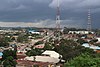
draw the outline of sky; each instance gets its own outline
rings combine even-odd
[[[56,25],[56,20],[55,22],[57,11],[57,0],[0,0],[0,26],[3,27],[30,27],[28,26],[33,27],[55,27]],[[88,9],[91,9],[91,14],[92,28],[99,28],[100,30],[100,17],[99,19],[100,15],[100,0],[59,0],[60,2],[60,9],[61,23],[61,27],[69,27],[82,28],[86,28],[87,26],[88,18],[87,20],[88,13]]]

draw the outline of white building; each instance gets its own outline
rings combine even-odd
[[[89,34],[89,31],[70,31],[67,33],[71,34],[69,33],[74,34],[74,33],[77,34]],[[90,32],[93,34],[94,34],[94,32]]]
[[[100,43],[100,37],[95,38],[99,41],[97,42]]]
[[[51,57],[58,58],[61,56],[61,55],[54,51],[46,50],[46,51],[41,54],[43,55],[47,55]]]
[[[40,34],[40,32],[34,30],[30,30],[27,32],[34,34]]]
[[[26,57],[25,60],[35,61],[40,62],[44,62],[57,63],[61,60],[60,57],[63,57],[61,55],[54,51],[47,50],[41,54],[43,55],[41,56],[36,56]]]
[[[98,46],[91,45],[87,43],[83,43],[85,44],[82,44],[82,46],[95,50],[100,50],[100,47]]]

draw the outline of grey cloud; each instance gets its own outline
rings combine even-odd
[[[97,10],[95,9],[100,8],[100,0],[91,0],[93,1],[89,0],[60,0],[60,3],[61,9],[65,10],[69,10],[76,11],[78,10],[79,13],[79,9],[81,11],[85,11],[89,8]],[[55,8],[57,5],[57,0],[53,0],[49,5],[51,8]]]
[[[6,23],[13,22],[19,23],[24,22],[31,22],[36,23],[37,27],[38,25],[39,23],[39,26],[45,26],[49,27],[47,26],[53,27],[51,26],[55,27],[56,10],[55,7],[56,9],[57,4],[57,0],[0,0],[0,21],[4,22],[2,23],[8,22]],[[91,8],[92,20],[93,26],[94,28],[98,28],[100,24],[100,18],[99,20],[100,14],[100,0],[60,0],[60,13],[62,22],[61,23],[62,26],[75,27],[80,27],[78,26],[86,28],[87,20],[87,16],[89,6]],[[74,25],[75,24],[77,25]]]
[[[35,21],[34,23],[30,22],[27,23],[23,22],[17,23],[19,22],[0,22],[1,26],[0,24],[0,27],[6,26],[4,27],[41,27],[54,28],[56,27],[56,22],[55,24],[56,21],[55,20],[47,19],[45,20]],[[76,23],[76,21],[75,20],[61,20],[61,27],[73,27],[82,28],[82,24],[80,23],[79,22],[79,21],[77,21],[79,23]],[[73,26],[73,23],[75,23],[77,24],[74,24]],[[68,25],[65,25],[66,24]]]

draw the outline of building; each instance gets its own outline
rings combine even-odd
[[[40,45],[36,45],[35,48],[44,48],[45,45],[43,44],[38,44]]]
[[[89,43],[84,43],[82,46],[92,49],[96,51],[100,51],[100,47],[88,44]]]
[[[100,37],[95,38],[99,41],[97,42],[100,43]]]
[[[46,55],[47,55],[51,57],[58,58],[61,56],[60,54],[54,51],[47,50],[41,54],[45,56]]]
[[[41,56],[37,56],[25,57],[25,60],[33,61],[40,62],[45,62],[52,63],[56,63],[60,62],[62,56],[56,52],[55,51],[45,50],[47,51],[43,52]]]
[[[29,30],[28,32],[32,34],[39,34],[41,33],[35,30]]]
[[[16,67],[55,67],[53,63],[43,62],[34,62],[27,60],[17,60],[17,64],[18,63]]]
[[[91,32],[88,31],[70,31],[67,33],[72,34],[88,34]],[[94,34],[94,32],[92,32],[90,33]]]

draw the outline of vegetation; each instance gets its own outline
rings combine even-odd
[[[4,50],[3,53],[2,60],[4,60],[8,57],[11,56],[15,59],[17,59],[16,52],[15,50]]]
[[[66,64],[65,62],[64,67],[99,67],[100,65],[100,54],[98,54],[91,49],[80,46],[82,45],[79,45],[85,42],[81,40],[77,41],[79,43],[74,42],[76,41],[68,40],[63,40],[61,44],[64,44],[59,46],[55,49],[59,52],[59,53],[63,55],[63,59],[66,60]],[[98,40],[92,40],[92,43],[94,43]]]
[[[64,61],[65,59],[66,63],[65,62],[64,67],[99,67],[100,65],[100,54],[98,54],[91,49],[83,47],[81,45],[86,42],[86,40],[85,42],[82,38],[81,40],[81,37],[86,37],[86,35],[75,34],[74,32],[74,34],[78,37],[79,37],[77,41],[65,39],[58,39],[60,34],[61,36],[62,34],[62,32],[59,33],[59,31],[55,31],[57,32],[54,32],[54,34],[56,37],[54,40],[53,37],[47,40],[50,40],[46,42],[45,41],[45,45],[43,49],[34,48],[32,47],[30,51],[29,49],[26,53],[27,56],[32,56],[41,55],[43,51],[48,50],[53,50],[57,52],[62,55]],[[28,38],[29,40],[28,36],[31,36],[33,40],[34,39],[36,39],[44,37],[38,34],[24,33],[15,33],[17,34],[14,34],[18,36],[17,40],[13,37],[10,36],[13,36],[7,33],[4,35],[2,36],[4,37],[0,37],[0,47],[8,47],[9,45],[8,41],[9,42],[11,42],[15,40],[16,40],[16,42],[25,43],[29,42]],[[4,65],[4,67],[15,67],[17,63],[16,63],[15,59],[17,59],[16,55],[16,51],[18,50],[4,50],[3,53],[2,60],[0,60],[0,63]],[[65,28],[64,27],[63,33],[66,34],[70,31],[75,31],[75,30],[77,31],[82,29],[69,28],[71,29]],[[96,46],[100,46],[100,43],[97,44],[96,42],[98,41],[96,39],[92,39],[89,43],[91,44],[95,44]],[[43,41],[39,41],[34,44],[36,47],[36,45],[43,44]],[[97,35],[100,35],[100,31],[97,31]],[[8,34],[10,37],[7,37]],[[44,35],[47,35],[47,31],[46,34]],[[84,28],[83,30],[85,30]],[[35,67],[37,67],[36,65]],[[59,34],[56,34],[57,33]]]
[[[35,48],[36,49],[32,49],[26,52],[27,57],[28,56],[32,56],[41,55],[42,51],[41,49]]]
[[[5,36],[4,38],[3,38],[5,42],[11,42],[12,41],[10,37]]]
[[[87,42],[82,39],[79,39],[76,41],[82,45],[84,43],[85,43]]]
[[[100,47],[100,43],[96,43],[93,45],[98,46]]]
[[[39,41],[34,44],[35,45],[43,44],[43,41]]]
[[[94,39],[89,42],[91,44],[95,44],[98,40],[99,39]]]
[[[5,67],[16,67],[17,62],[14,60],[17,59],[16,55],[16,51],[12,50],[5,50],[4,52],[3,50],[2,62],[1,62],[4,66]]]
[[[17,39],[17,41],[23,43],[28,42],[28,36],[26,35],[19,35]]]
[[[0,39],[0,47],[5,47],[9,46],[9,44],[7,39],[3,37],[3,38]]]
[[[100,65],[100,58],[99,57],[93,58],[95,57],[91,56],[91,54],[84,53],[76,57],[68,62],[65,63],[64,67],[99,67]]]
[[[39,34],[29,34],[33,37],[35,38],[33,39],[38,39],[43,37]]]
[[[60,46],[55,46],[54,50],[60,54],[62,55],[64,60],[68,61],[78,56],[82,53],[88,52],[92,54],[95,54],[95,52],[91,49],[83,47],[78,43],[72,40],[71,40],[64,39],[60,41],[62,42],[58,45]]]
[[[53,44],[49,42],[46,42],[44,47],[43,50],[53,50],[54,48]]]
[[[13,57],[11,56],[10,56],[6,57],[6,58],[3,62],[4,67],[16,67],[16,63],[17,64]]]
[[[0,42],[0,47],[4,47],[9,46],[9,43],[5,42]]]

